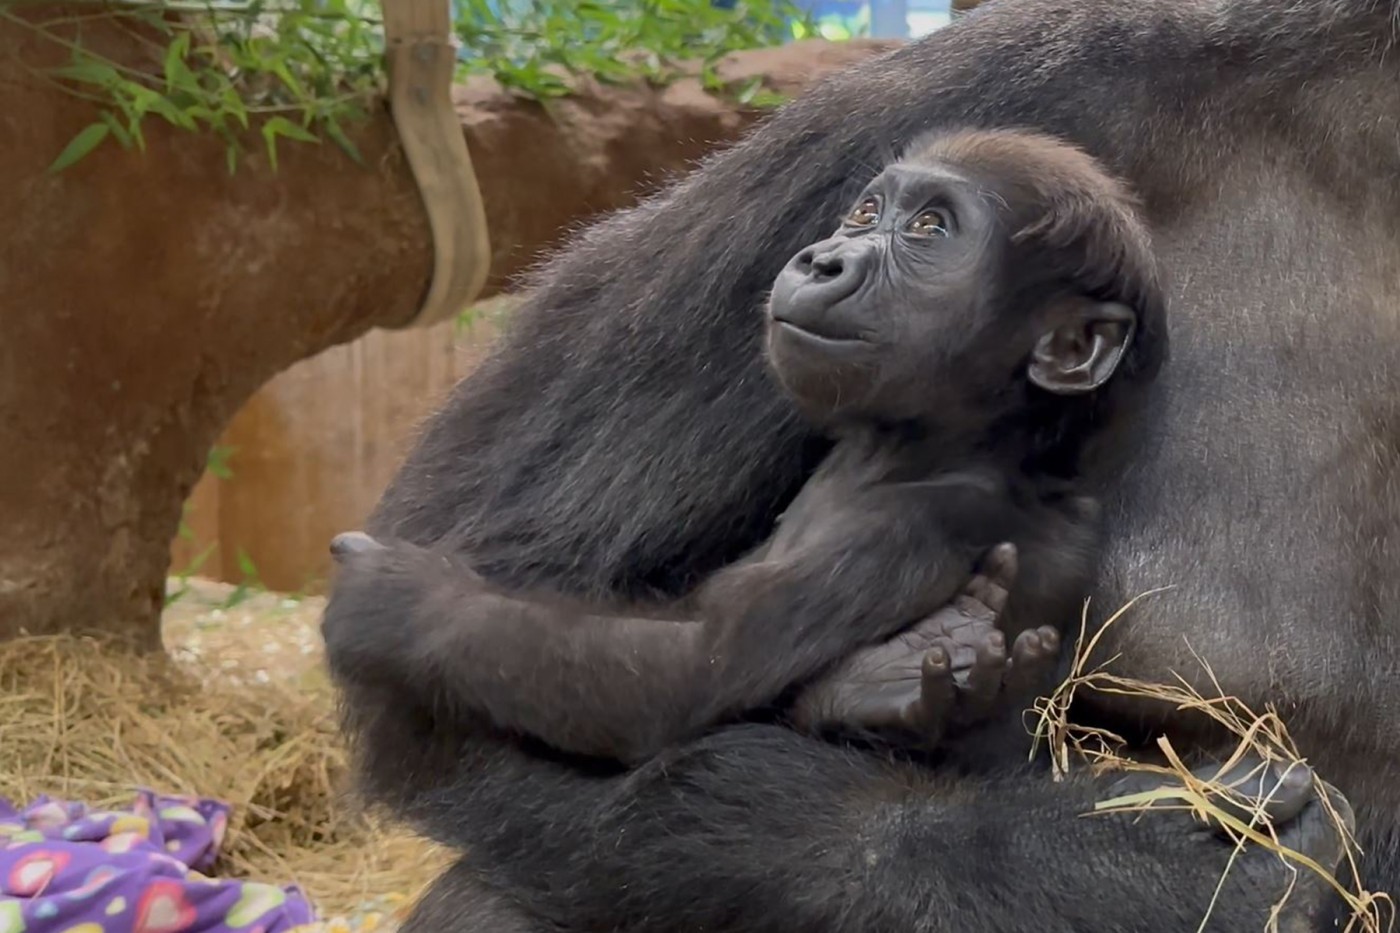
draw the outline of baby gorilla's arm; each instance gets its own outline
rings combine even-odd
[[[382,543],[358,534],[339,537],[331,547],[343,569],[322,629],[334,665],[368,682],[379,680],[409,685],[440,720],[488,720],[501,729],[529,734],[560,750],[636,762],[666,746],[770,702],[855,649],[899,630],[954,596],[974,562],[942,522],[930,520],[970,509],[987,516],[984,488],[961,480],[877,490],[831,503],[815,500],[797,531],[779,532],[783,547],[728,566],[707,580],[687,603],[699,621],[662,621],[629,606],[612,615],[563,599],[506,593],[488,584],[461,559],[400,542]]]
[[[1058,631],[1048,626],[1021,632],[1007,657],[1004,635],[996,626],[1018,572],[1015,546],[1007,543],[994,548],[961,593],[947,606],[884,643],[862,649],[802,690],[789,713],[794,726],[804,731],[876,738],[905,747],[936,748],[950,730],[959,731],[974,726],[1009,708],[1027,706],[1055,672],[1060,642]]]
[[[331,547],[342,571],[332,599],[344,607],[328,616],[323,628],[329,652],[341,668],[353,668],[366,683],[378,680],[408,689],[440,719],[465,722],[483,719],[504,730],[530,735],[561,751],[633,762],[670,740],[677,724],[686,722],[701,700],[695,693],[707,683],[699,623],[596,612],[572,601],[542,596],[523,598],[496,589],[459,560],[399,542],[384,544],[358,533],[339,536]],[[385,618],[398,621],[392,628],[381,624]]]

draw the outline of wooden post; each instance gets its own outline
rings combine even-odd
[[[491,253],[485,212],[474,169],[450,95],[455,71],[457,44],[453,30],[450,0],[383,0],[390,102],[393,118],[427,212],[434,241],[434,273],[420,310],[407,326],[427,326],[450,318],[465,309],[481,292],[489,272]]]

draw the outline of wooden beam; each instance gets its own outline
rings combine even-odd
[[[481,292],[489,272],[491,254],[486,217],[477,179],[451,97],[457,50],[449,0],[383,0],[390,102],[392,115],[427,212],[434,240],[434,273],[419,312],[407,326],[425,326],[446,320],[465,309]]]

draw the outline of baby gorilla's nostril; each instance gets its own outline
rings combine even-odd
[[[793,266],[795,270],[805,275],[810,275],[812,272],[812,265],[813,259],[816,254],[815,249],[809,248],[800,252],[794,259]]]
[[[833,279],[840,276],[844,268],[844,263],[839,256],[829,254],[821,257],[815,257],[809,262],[813,277],[817,279]]]

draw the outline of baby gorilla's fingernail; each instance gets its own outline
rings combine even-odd
[[[1005,637],[1003,633],[999,631],[994,631],[987,636],[987,641],[988,645],[997,650],[1004,650],[1005,646]]]
[[[1274,793],[1294,793],[1311,784],[1313,776],[1312,769],[1301,763],[1294,763],[1290,765],[1280,764],[1274,766],[1280,770],[1287,768],[1286,772],[1277,780],[1278,790]]]

